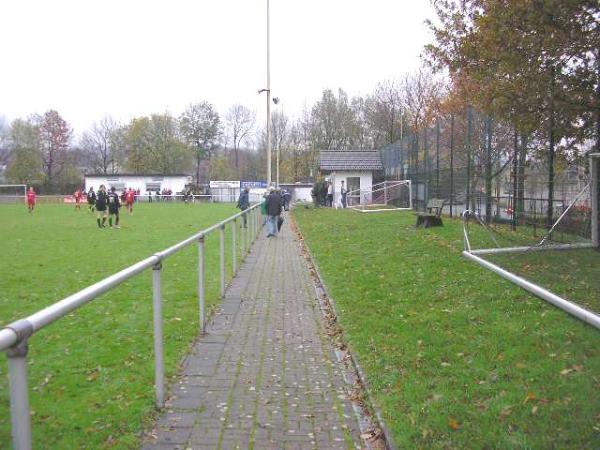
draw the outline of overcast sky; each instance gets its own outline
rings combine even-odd
[[[107,114],[124,123],[137,116],[168,111],[177,117],[189,103],[206,100],[214,104],[223,116],[232,104],[241,103],[255,111],[260,119],[264,116],[266,98],[256,90],[266,87],[266,0],[3,0],[0,15],[1,68],[0,73],[0,115],[10,120],[54,108],[80,133]],[[431,38],[423,20],[434,15],[428,0],[271,0],[271,88],[273,95],[281,99],[280,108],[289,115],[295,116],[318,99],[323,89],[341,87],[351,95],[366,95],[385,79],[397,79],[419,67],[422,48]]]

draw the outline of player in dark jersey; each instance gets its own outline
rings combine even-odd
[[[96,197],[95,205],[97,213],[97,222],[99,228],[104,228],[105,226],[107,215],[107,209],[108,195],[106,189],[104,185],[100,185]]]
[[[113,229],[113,216],[115,216],[115,224],[114,228],[120,228],[119,223],[119,209],[121,205],[119,197],[114,186],[110,188],[110,192],[108,195],[108,202],[109,222],[109,226]]]
[[[95,205],[96,201],[96,195],[92,186],[89,190],[87,196],[88,208],[90,212],[94,212]]]

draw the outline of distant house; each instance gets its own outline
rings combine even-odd
[[[333,183],[334,189],[334,204],[340,196],[341,182],[343,180],[347,190],[351,193],[355,190],[358,198],[358,190],[370,190],[373,184],[374,175],[383,171],[383,169],[380,153],[376,151],[321,151],[320,156],[320,172],[324,175]],[[361,195],[360,202],[365,201],[365,197]]]
[[[131,188],[135,190],[139,190],[142,195],[146,195],[150,192],[155,193],[163,190],[171,190],[173,194],[180,193],[184,191],[186,185],[192,181],[191,177],[183,174],[171,175],[149,174],[85,174],[85,188],[87,192],[92,186],[96,191],[101,184],[105,185],[109,190],[112,186],[119,192]]]

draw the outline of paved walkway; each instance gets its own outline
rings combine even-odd
[[[287,220],[278,238],[266,238],[263,232],[227,290],[222,306],[207,328],[207,334],[199,339],[185,362],[181,379],[172,388],[172,396],[167,405],[166,412],[159,421],[155,438],[145,443],[144,449],[334,449],[361,449],[359,426],[344,386],[341,368],[336,361],[331,345],[323,331],[322,318],[306,263]]]

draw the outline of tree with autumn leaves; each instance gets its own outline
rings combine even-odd
[[[426,57],[434,68],[447,70],[451,80],[451,95],[461,97],[469,104],[489,115],[494,121],[512,124],[515,135],[515,161],[520,158],[517,154],[526,150],[526,142],[538,144],[530,156],[545,160],[548,168],[548,225],[553,221],[554,170],[556,158],[573,158],[579,156],[592,139],[599,149],[599,105],[600,7],[597,1],[579,0],[437,0],[433,2],[438,20],[430,23],[436,42],[426,47]]]

